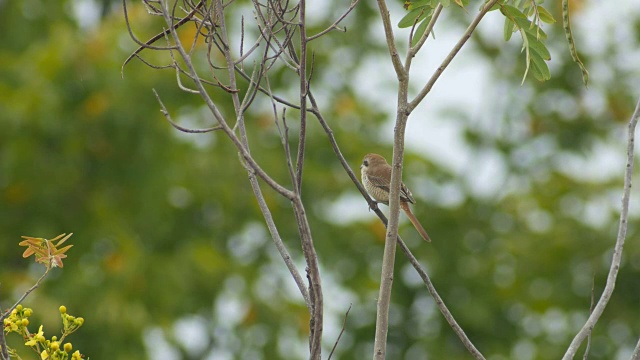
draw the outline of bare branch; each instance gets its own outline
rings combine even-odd
[[[177,48],[187,67],[190,75],[193,80],[200,95],[225,133],[234,144],[239,151],[242,157],[256,174],[262,178],[268,185],[283,196],[292,201],[295,194],[290,190],[285,188],[273,179],[258,165],[226,122],[223,116],[206,91],[202,82],[198,76],[190,57],[182,45],[180,40],[174,28],[165,2],[162,2],[165,20],[169,26],[171,34],[173,38]]]
[[[303,172],[306,141],[307,97],[308,92],[307,81],[307,69],[306,65],[307,53],[307,42],[305,20],[306,22],[305,13],[306,9],[305,0],[300,0],[299,7],[299,21],[302,26],[299,26],[300,38],[300,54],[298,62],[299,75],[300,83],[299,87],[300,99],[300,109],[299,140],[296,164],[296,177],[294,186],[294,190],[301,194],[301,185]],[[291,49],[292,56],[295,60],[295,51]]]
[[[279,234],[271,213],[265,200],[256,178],[250,170],[248,173],[251,186],[259,205],[271,234],[272,239],[298,287],[312,316],[314,312],[313,307],[314,302],[306,288],[302,277],[293,263],[290,255]],[[237,92],[231,94],[236,112],[237,124],[240,134],[240,141],[248,153],[250,151],[244,119],[244,113],[248,104],[253,100],[248,100],[246,104],[240,102]],[[237,89],[237,82],[235,74],[235,64],[232,58],[230,49],[227,45],[223,51],[226,61],[230,84],[232,88]],[[217,15],[220,28],[220,32],[223,42],[228,43],[228,36],[226,27],[226,23],[223,12],[222,1],[218,0]],[[259,79],[264,68],[264,59],[266,56],[266,51],[260,69],[258,77]],[[277,120],[277,112],[274,105],[275,116]],[[253,97],[247,94],[247,100]],[[256,81],[256,88],[260,81]],[[252,95],[255,96],[255,90]]]
[[[637,123],[640,118],[640,99],[639,99],[633,114],[628,124],[627,162],[625,171],[623,192],[618,232],[611,263],[604,291],[597,303],[593,311],[583,326],[572,341],[563,357],[563,360],[569,360],[573,358],[581,344],[590,333],[604,311],[613,293],[617,276],[620,266],[622,258],[622,253],[627,231],[628,223],[628,213],[633,172],[634,164],[634,151],[635,131]]]
[[[278,57],[282,53],[289,56],[286,52],[282,51],[286,48],[286,44],[290,39],[293,34],[293,32],[285,38],[285,43],[282,45],[275,35],[275,31],[274,33],[272,28],[276,26],[270,22],[272,21],[267,19],[260,8],[262,6],[257,0],[253,0],[256,11],[257,16],[255,20],[258,25],[258,28],[262,37],[266,40],[272,39],[274,41],[268,41],[268,44],[276,54],[275,56]],[[287,59],[280,58],[281,61],[288,67],[297,72],[298,68],[294,65],[289,62],[294,60],[292,59],[285,60]],[[264,26],[260,26],[261,22]]]
[[[398,78],[403,78],[407,76],[402,63],[399,56],[393,32],[393,27],[385,0],[379,0],[377,1],[383,24],[384,27],[386,40],[387,44],[395,71]]]

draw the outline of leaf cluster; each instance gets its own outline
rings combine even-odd
[[[517,8],[517,4],[521,1],[516,1],[514,6],[507,3],[501,3],[497,6],[505,17],[504,30],[504,37],[505,41],[509,40],[514,32],[519,32],[523,42],[522,50],[526,56],[526,66],[523,83],[530,69],[535,78],[540,81],[545,81],[551,78],[550,72],[546,62],[552,59],[544,42],[547,38],[547,34],[541,29],[542,22],[551,24],[555,22],[553,16],[543,7],[536,2],[529,0],[522,5],[522,9]]]
[[[26,246],[27,248],[23,254],[24,259],[34,254],[37,263],[43,263],[48,269],[53,266],[62,268],[63,264],[62,260],[68,256],[65,253],[74,245],[68,245],[61,248],[57,248],[73,235],[73,233],[67,234],[69,235],[63,233],[50,240],[42,238],[38,238],[27,236],[22,236],[24,240],[19,243],[20,246]]]

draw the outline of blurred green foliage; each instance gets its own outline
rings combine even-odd
[[[219,134],[185,135],[168,126],[150,89],[156,88],[175,120],[194,128],[214,125],[198,97],[178,90],[172,70],[153,70],[134,60],[120,77],[120,65],[136,47],[128,36],[119,4],[103,2],[96,22],[82,28],[72,10],[80,2],[0,1],[0,33],[6,34],[0,44],[0,230],[0,300],[6,309],[37,277],[40,270],[21,258],[20,235],[75,233],[63,270],[57,269],[25,303],[39,313],[45,326],[55,323],[60,302],[86,318],[82,331],[74,334],[74,346],[95,359],[171,358],[256,359],[304,359],[309,314],[271,241],[233,145]],[[464,130],[467,151],[475,155],[468,169],[459,173],[417,153],[407,153],[405,176],[420,203],[414,208],[435,241],[425,246],[406,223],[400,231],[426,268],[451,311],[477,347],[490,359],[558,359],[588,313],[593,275],[596,297],[602,290],[615,235],[624,164],[614,176],[583,176],[580,171],[609,149],[624,160],[624,124],[634,105],[633,69],[606,62],[605,55],[584,53],[585,64],[603,63],[611,75],[599,84],[596,70],[591,91],[583,88],[578,70],[566,51],[561,26],[546,27],[552,51],[551,78],[544,86],[532,80],[518,88],[524,69],[518,46],[505,46],[500,32],[492,39],[482,32],[473,39],[476,54],[494,65],[491,76],[500,91],[485,100],[495,109],[491,115],[468,115],[453,107],[442,115]],[[320,126],[310,118],[303,192],[321,264],[325,293],[325,357],[336,339],[349,304],[354,304],[334,359],[359,359],[371,357],[384,229],[374,217],[338,224],[331,213],[335,203],[358,195],[335,157]],[[348,33],[335,32],[315,41],[314,76],[324,116],[329,120],[343,152],[356,171],[363,154],[374,151],[390,155],[389,134],[380,135],[388,118],[383,107],[363,97],[354,74],[373,57],[379,66],[390,66],[383,43],[362,29],[381,27],[373,4],[362,2],[347,20]],[[398,255],[389,338],[389,359],[465,359],[469,357],[402,255]],[[612,359],[632,349],[639,334],[638,313],[640,258],[635,210],[616,291],[594,334],[591,359]],[[276,180],[289,184],[283,152],[269,106],[255,106],[247,116],[249,136],[256,159]],[[304,267],[291,206],[265,186],[264,192],[282,236],[302,271]],[[485,153],[498,158],[506,171],[492,180],[503,183],[495,197],[475,194],[475,169],[482,167]],[[135,32],[142,40],[154,35],[160,25],[137,3],[129,5]],[[312,24],[311,33],[327,27],[346,5],[333,0],[325,18]],[[292,93],[291,76],[282,71],[270,79],[276,93]],[[453,6],[450,22],[464,27],[470,16]],[[168,58],[147,52],[145,58],[161,65]],[[230,101],[219,103],[226,116],[233,114]],[[445,202],[449,190],[460,194],[459,201]],[[364,200],[348,212],[367,213]],[[174,348],[170,351],[159,345],[157,334]],[[626,50],[608,44],[612,57]],[[594,111],[593,92],[602,100]],[[548,7],[559,20],[559,7]],[[336,53],[348,60],[336,64]]]

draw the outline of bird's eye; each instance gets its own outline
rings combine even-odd
[[[364,166],[368,166],[368,161],[366,160],[364,160],[363,163]]]

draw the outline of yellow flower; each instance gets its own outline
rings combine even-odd
[[[39,338],[44,338],[43,331],[43,327],[41,324],[40,326],[37,334],[33,334],[31,335],[31,339],[24,344],[27,346],[35,346]]]

